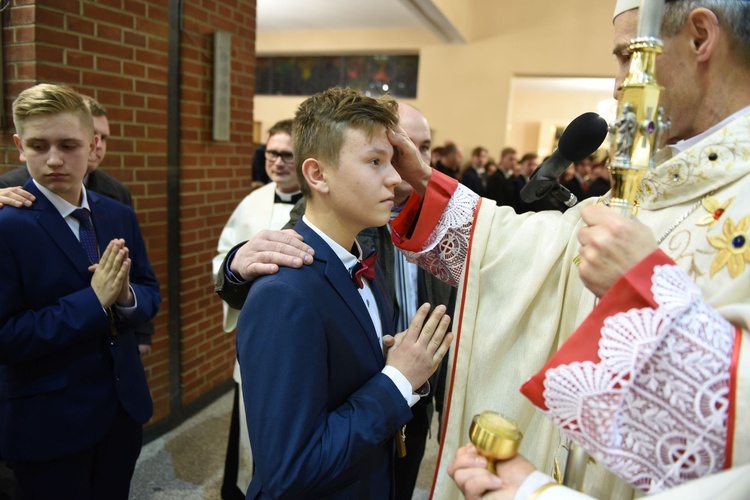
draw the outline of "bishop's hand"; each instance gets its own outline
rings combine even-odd
[[[411,140],[402,128],[400,127],[394,130],[389,130],[387,136],[394,149],[394,155],[392,161],[394,167],[403,180],[407,181],[420,196],[424,196],[425,190],[433,172],[431,167],[425,163],[417,147]]]
[[[657,248],[656,240],[651,229],[636,220],[624,217],[602,205],[586,206],[580,213],[586,225],[578,231],[580,263],[578,267],[582,281],[597,297],[602,297],[620,277]]]

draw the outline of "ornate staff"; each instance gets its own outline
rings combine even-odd
[[[662,52],[663,43],[659,37],[664,7],[664,0],[640,0],[638,34],[630,43],[629,50],[631,57],[629,72],[622,85],[616,120],[609,128],[612,135],[611,161],[609,168],[612,180],[610,207],[625,216],[634,217],[637,191],[642,180],[647,171],[655,167],[655,155],[664,133],[670,124],[663,108],[658,105],[662,88],[658,83],[655,74],[656,55]]]
[[[665,0],[640,0],[637,38],[632,39],[628,48],[631,57],[629,71],[622,85],[616,120],[609,126],[612,139],[609,170],[612,178],[611,197],[609,201],[610,208],[627,217],[635,217],[637,190],[647,171],[654,168],[656,153],[664,133],[670,124],[663,107],[659,106],[660,95],[663,89],[658,83],[655,74],[656,56],[662,52],[663,42],[659,37],[661,28]],[[582,491],[585,472],[589,457],[581,447],[571,441],[568,446],[568,455],[563,484]]]
[[[665,0],[640,0],[638,32],[628,47],[631,57],[629,72],[622,85],[616,120],[610,127],[612,138],[611,162],[609,168],[612,178],[612,188],[609,203],[610,208],[627,217],[634,217],[638,188],[647,171],[655,167],[655,156],[664,133],[670,124],[663,108],[659,106],[660,95],[663,89],[658,83],[655,74],[656,56],[662,52],[663,43],[659,37]],[[474,417],[469,431],[471,440],[481,454],[488,458],[488,468],[494,472],[494,461],[508,459],[515,455],[522,437],[520,430],[515,423],[494,412],[488,411]],[[564,477],[560,478],[555,458],[555,478],[567,486],[582,491],[586,467],[590,458],[582,447],[570,441],[567,447],[568,453]]]

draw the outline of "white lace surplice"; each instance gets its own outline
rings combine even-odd
[[[729,400],[729,377],[735,328],[702,301],[700,289],[677,266],[659,266],[654,270],[652,292],[657,308],[633,309],[607,318],[602,326],[598,352],[601,362],[587,361],[561,365],[546,372],[544,399],[552,420],[595,458],[620,477],[647,493],[654,493],[721,470],[724,466]]]
[[[408,260],[416,263],[441,280],[453,286],[457,286],[467,260],[470,235],[476,211],[480,202],[480,197],[468,189],[458,189],[450,199],[435,229],[429,236],[423,248],[420,252],[403,251]]]

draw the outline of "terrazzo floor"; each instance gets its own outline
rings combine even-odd
[[[130,500],[219,500],[228,435],[232,401],[232,392],[223,396],[178,427],[144,446],[137,464],[131,487]],[[413,500],[426,500],[429,496],[429,490],[437,454],[436,427],[433,419],[433,436],[428,442]]]

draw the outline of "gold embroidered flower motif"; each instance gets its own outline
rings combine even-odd
[[[670,166],[667,170],[667,180],[675,185],[681,184],[685,180],[685,176],[683,173],[680,165],[676,165],[674,166]]]
[[[723,228],[723,235],[717,236],[708,236],[709,243],[719,251],[711,265],[710,274],[712,276],[726,266],[732,278],[736,278],[744,272],[746,263],[750,263],[750,234],[748,234],[748,226],[750,226],[750,214],[744,217],[735,225],[731,218],[726,219]]]
[[[711,229],[733,201],[734,197],[728,199],[725,203],[721,204],[719,200],[715,197],[711,196],[702,200],[702,205],[709,213],[695,223],[700,226],[708,225]]]

